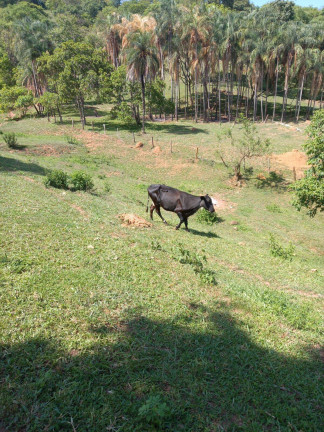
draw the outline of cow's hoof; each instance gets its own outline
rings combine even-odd
[[[165,221],[163,221],[165,225],[167,225],[169,224]]]
[[[176,228],[175,226],[175,230],[178,230],[179,229],[178,225]]]
[[[190,232],[188,228],[184,229],[187,231],[185,232]]]

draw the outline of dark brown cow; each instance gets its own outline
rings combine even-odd
[[[202,207],[211,212],[211,213],[215,211],[212,198],[207,195],[203,196],[195,196],[168,186],[159,184],[154,184],[148,187],[148,199],[146,211],[148,211],[149,198],[151,198],[153,202],[150,209],[150,216],[153,221],[153,212],[155,210],[165,224],[167,223],[161,214],[160,210],[161,206],[165,210],[174,212],[179,216],[180,221],[176,228],[178,230],[183,222],[188,232],[188,217],[194,214]]]

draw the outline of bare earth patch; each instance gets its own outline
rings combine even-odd
[[[140,227],[142,227],[147,228],[152,226],[152,224],[144,219],[134,214],[121,214],[117,216],[123,222],[123,226]]]
[[[217,205],[214,206],[216,211],[223,211],[232,212],[236,210],[237,204],[230,201],[228,201],[224,199],[218,194],[212,194],[211,197],[215,199],[217,201]]]
[[[288,152],[281,154],[272,154],[270,159],[280,165],[284,166],[289,169],[292,170],[295,168],[298,177],[302,177],[304,172],[308,167],[306,154],[295,149],[290,152]]]

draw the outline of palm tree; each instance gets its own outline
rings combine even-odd
[[[145,88],[146,80],[149,79],[153,80],[159,69],[159,62],[156,48],[153,43],[152,38],[152,32],[143,31],[145,32],[137,31],[128,35],[127,46],[124,51],[127,61],[128,72],[127,74],[129,79],[133,81],[136,80],[141,83],[142,95],[143,118],[142,119],[142,132],[145,133]]]
[[[42,95],[42,87],[39,81],[39,77],[37,71],[37,59],[40,55],[51,47],[51,43],[48,35],[49,29],[48,23],[32,19],[28,17],[25,17],[15,23],[16,37],[16,44],[15,46],[16,56],[20,64],[25,70],[27,74],[27,80],[31,77],[36,98]]]

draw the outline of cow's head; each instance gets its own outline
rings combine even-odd
[[[215,212],[213,201],[211,197],[208,194],[204,196],[201,196],[202,202],[202,207],[203,207],[207,210],[212,213]]]

